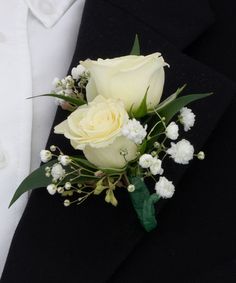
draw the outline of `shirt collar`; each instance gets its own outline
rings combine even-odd
[[[34,16],[46,27],[49,28],[53,27],[61,18],[76,0],[24,0]]]

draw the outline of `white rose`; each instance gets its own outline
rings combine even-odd
[[[132,55],[109,59],[87,60],[79,62],[83,66],[90,72],[90,78],[86,88],[87,100],[92,101],[98,94],[108,98],[122,99],[124,101],[126,110],[129,111],[132,105],[132,110],[136,110],[141,103],[149,86],[147,97],[147,103],[148,109],[151,109],[159,103],[162,94],[164,83],[164,78],[165,76],[163,67],[167,65],[160,53],[154,53],[147,56],[138,56]]]
[[[137,147],[135,143],[122,136],[122,130],[123,126],[128,120],[128,115],[121,100],[113,99],[106,99],[101,96],[97,96],[93,101],[88,103],[88,105],[83,105],[73,112],[67,119],[57,126],[55,128],[55,133],[62,134],[71,141],[71,145],[76,149],[83,150],[86,157],[89,161],[99,167],[119,168],[124,167],[127,162],[136,158]],[[125,156],[120,153],[121,151],[127,153]]]
[[[86,146],[84,150],[85,157],[92,163],[97,166],[103,168],[121,168],[125,166],[127,162],[136,158],[137,148],[137,147],[134,142],[131,141],[125,137],[121,136],[120,136],[111,144],[104,148],[95,148],[90,146]]]

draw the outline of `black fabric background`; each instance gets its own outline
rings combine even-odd
[[[235,126],[235,71],[236,19],[234,13],[236,6],[234,1],[209,1],[210,7],[206,5],[208,1],[138,1],[136,6],[126,1],[110,1],[101,9],[102,1],[89,1],[89,15],[84,15],[90,20],[89,24],[81,26],[79,41],[72,66],[76,65],[80,59],[123,55],[128,53],[135,32],[140,33],[143,53],[149,53],[160,49],[167,61],[171,63],[171,69],[167,71],[166,79],[165,94],[169,93],[185,82],[189,83],[189,90],[209,91],[214,89],[215,95],[207,101],[203,101],[193,105],[193,109],[198,113],[196,127],[189,136],[199,151],[202,147],[207,156],[204,162],[194,161],[191,166],[183,169],[169,166],[170,174],[178,185],[176,195],[158,210],[158,229],[148,234],[143,232],[138,223],[125,193],[119,196],[120,206],[115,210],[97,199],[89,201],[82,207],[63,208],[59,199],[49,197],[44,189],[33,192],[27,208],[15,234],[1,283],[13,283],[17,282],[32,283],[44,282],[95,283],[106,282],[115,283],[138,282],[136,283],[175,282],[236,282],[236,230],[235,225],[236,207],[235,170],[236,146],[234,134]],[[51,135],[49,144],[55,143],[68,150],[69,148],[62,137]],[[63,113],[59,110],[55,124],[64,119]],[[176,26],[167,24],[176,14]],[[191,28],[184,28],[189,24]]]

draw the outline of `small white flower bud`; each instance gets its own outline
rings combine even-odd
[[[205,158],[205,153],[202,151],[201,151],[197,154],[197,158],[200,160],[204,160]]]
[[[157,152],[156,151],[152,151],[151,154],[154,158],[157,154]]]
[[[52,158],[52,153],[48,150],[42,150],[41,149],[40,154],[41,161],[45,163],[51,160]]]
[[[47,190],[50,195],[54,195],[56,193],[57,189],[56,185],[55,184],[51,184],[47,186]]]
[[[160,147],[160,143],[158,142],[154,142],[154,144],[153,144],[155,148],[159,148]]]
[[[66,199],[64,202],[64,206],[67,207],[71,204],[70,201],[71,200]]]
[[[52,152],[56,151],[56,146],[55,145],[51,145],[50,148],[50,149]]]
[[[66,182],[65,187],[66,190],[70,190],[71,188],[71,183],[70,182]]]
[[[130,192],[134,192],[135,190],[135,186],[132,184],[130,184],[127,188],[128,191]]]
[[[61,194],[64,192],[64,188],[62,187],[58,187],[57,190],[58,193]]]
[[[50,172],[46,172],[45,175],[46,177],[50,177],[51,176]]]
[[[68,166],[71,162],[71,160],[69,156],[65,155],[60,155],[60,163],[64,166]]]

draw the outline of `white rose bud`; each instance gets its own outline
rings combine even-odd
[[[167,65],[160,53],[154,53],[147,56],[137,56],[131,55],[110,59],[98,59],[97,61],[89,60],[81,61],[80,64],[86,68],[90,73],[90,78],[86,88],[86,93],[88,101],[92,101],[98,94],[102,94],[104,97],[111,98],[121,99],[124,101],[126,110],[129,111],[131,107],[135,111],[140,105],[148,88],[147,101],[147,105],[148,109],[153,109],[159,102],[161,98],[164,84],[164,66]]]
[[[52,153],[48,150],[41,150],[40,153],[40,157],[41,161],[45,163],[51,160],[52,158]]]

